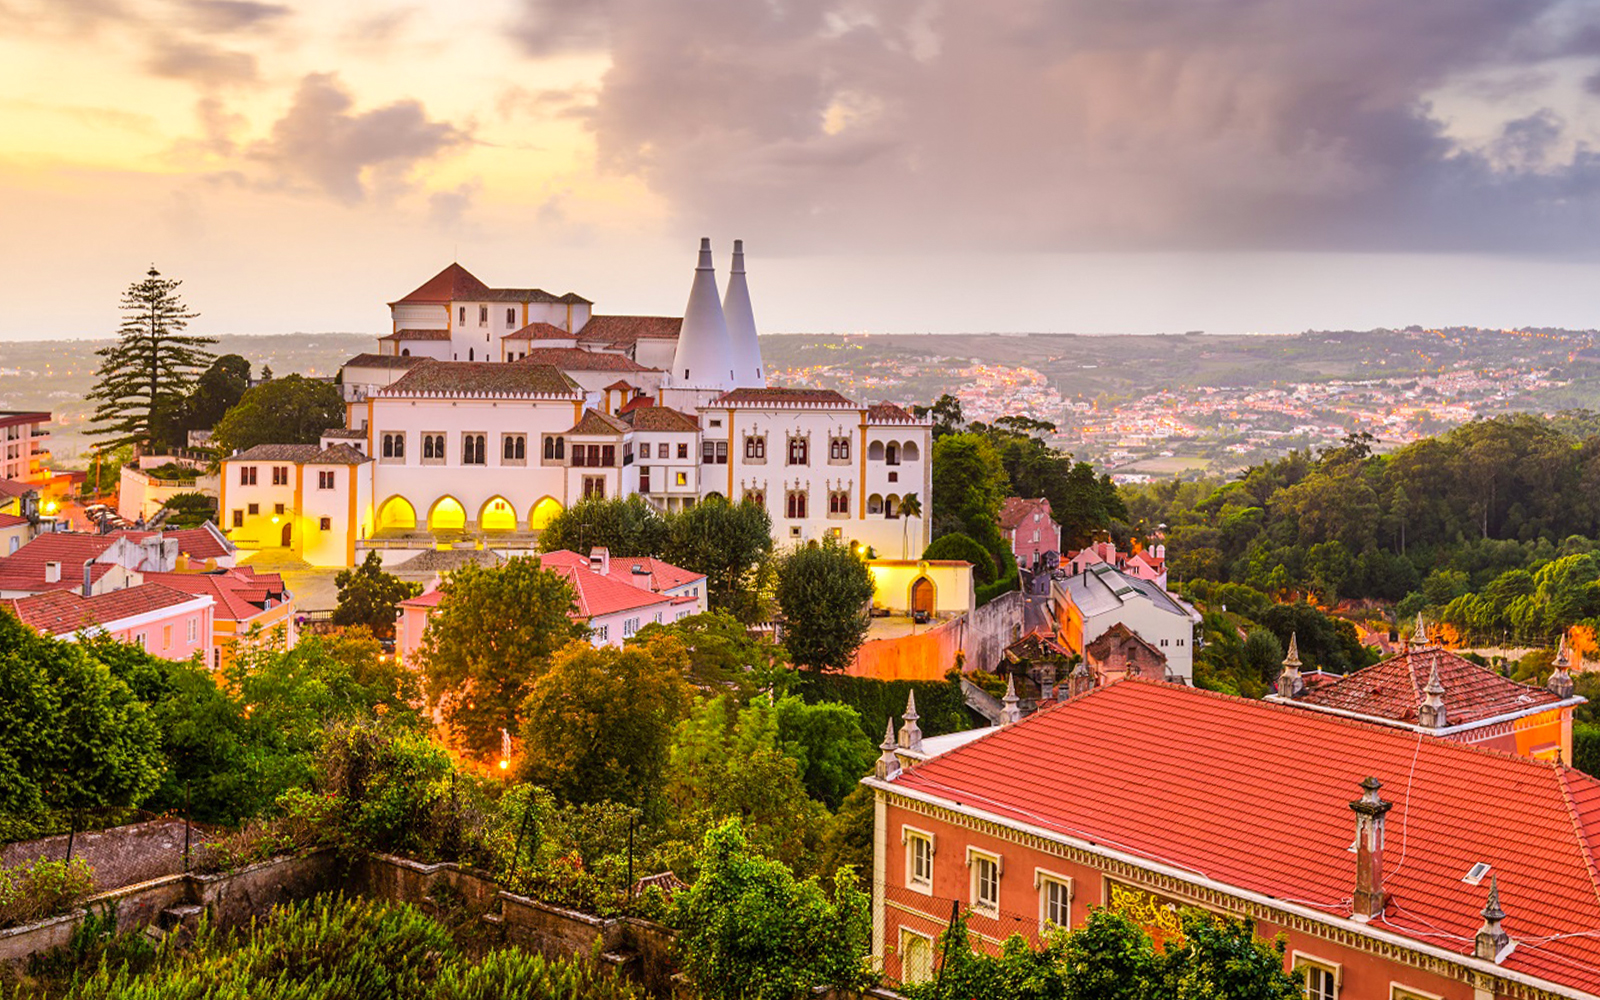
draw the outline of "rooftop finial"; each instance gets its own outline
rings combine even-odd
[[[919,717],[916,710],[914,695],[914,688],[908,694],[907,706],[903,718],[904,722],[899,732],[898,747],[916,753],[922,753],[922,733],[917,722]]]
[[[1563,632],[1553,666],[1553,671],[1546,685],[1548,691],[1562,698],[1567,698],[1573,695],[1575,687],[1570,671],[1572,660],[1566,641],[1566,637]]]
[[[1491,885],[1486,902],[1481,912],[1484,922],[1474,939],[1474,954],[1479,958],[1497,963],[1512,940],[1503,928],[1502,923],[1506,916],[1500,905],[1497,881],[1496,876],[1491,878]]]
[[[1298,654],[1296,633],[1292,632],[1287,654],[1283,661],[1283,669],[1275,684],[1276,695],[1285,698],[1293,698],[1303,693],[1306,687],[1300,671],[1301,662]]]
[[[1431,665],[1429,681],[1425,690],[1425,696],[1418,708],[1417,716],[1419,725],[1426,728],[1443,728],[1448,724],[1444,696],[1446,691],[1439,677],[1437,658]]]
[[[1427,628],[1421,612],[1419,611],[1416,617],[1416,621],[1410,643],[1411,649],[1420,649],[1428,644]]]
[[[891,715],[886,721],[886,728],[884,740],[880,746],[881,754],[875,766],[875,774],[877,778],[886,780],[895,777],[900,771],[899,760],[895,754],[896,746],[893,719]]]
[[[1095,685],[1095,678],[1088,666],[1086,659],[1080,657],[1069,676],[1066,687],[1068,697],[1076,697],[1093,689]]]
[[[1002,700],[1001,725],[1006,726],[1020,721],[1021,717],[1018,695],[1016,695],[1013,674],[1007,674],[1007,687],[1005,695]]]

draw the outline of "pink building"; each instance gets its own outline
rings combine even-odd
[[[1003,536],[1010,545],[1020,567],[1036,572],[1043,567],[1046,553],[1061,553],[1061,526],[1054,521],[1050,503],[1046,498],[1033,499],[1010,497],[1004,501],[998,519],[998,524]]]
[[[53,590],[30,596],[0,601],[0,606],[40,633],[71,642],[81,633],[104,633],[116,641],[134,644],[157,656],[171,660],[186,660],[198,654],[207,654],[212,646],[214,603],[213,597],[184,593],[158,583],[146,583],[87,597],[70,590]]]
[[[1148,549],[1143,549],[1130,555],[1119,552],[1110,541],[1098,541],[1083,549],[1061,555],[1061,565],[1069,575],[1078,575],[1097,565],[1106,564],[1131,577],[1150,581],[1162,588],[1167,587],[1167,574],[1164,545],[1158,544]]]

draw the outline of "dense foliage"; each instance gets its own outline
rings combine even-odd
[[[262,382],[246,391],[214,426],[212,446],[225,455],[261,444],[316,444],[325,430],[344,426],[345,415],[343,398],[338,386],[323,380],[293,374]]]
[[[795,666],[814,671],[843,670],[864,641],[869,627],[868,608],[874,593],[873,579],[864,562],[851,549],[827,537],[819,544],[794,548],[779,559],[776,598],[783,617],[783,641]]]
[[[1299,1000],[1304,994],[1299,974],[1284,972],[1284,940],[1267,942],[1255,937],[1251,921],[1219,917],[1194,908],[1181,911],[1183,938],[1158,950],[1145,932],[1122,915],[1097,908],[1083,927],[1054,934],[1041,949],[1032,948],[1020,935],[1006,940],[999,957],[973,950],[964,917],[955,921],[939,942],[945,958],[938,978],[901,987],[908,1000],[1210,1000],[1229,997],[1238,1000]]]
[[[34,859],[8,868],[0,866],[0,928],[27,923],[65,912],[94,889],[94,873],[84,858],[76,857],[70,861],[62,860]]]
[[[396,616],[399,602],[418,595],[423,591],[420,584],[404,581],[382,569],[381,556],[377,550],[370,550],[361,565],[353,569],[341,570],[335,577],[338,597],[332,620],[338,626],[363,626],[380,640],[392,640],[395,636]]]

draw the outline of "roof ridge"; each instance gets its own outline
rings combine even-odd
[[[1593,841],[1579,815],[1568,785],[1568,769],[1562,765],[1553,765],[1557,785],[1569,817],[1573,824],[1574,833],[1581,848],[1586,868],[1589,874],[1591,887],[1595,894],[1596,903],[1600,906],[1600,867],[1597,867],[1596,854],[1600,852],[1600,846]]]

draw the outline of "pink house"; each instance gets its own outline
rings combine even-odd
[[[105,633],[115,640],[136,645],[157,656],[171,660],[185,660],[210,650],[213,640],[214,598],[186,593],[158,583],[146,583],[87,597],[70,590],[51,590],[39,594],[0,601],[0,607],[43,634],[71,642],[81,633]]]
[[[1035,572],[1043,568],[1046,553],[1061,552],[1061,526],[1054,521],[1050,503],[1045,497],[1035,499],[1008,497],[1004,502],[998,518],[998,525],[1003,536],[1010,545],[1020,567]]]
[[[1110,541],[1098,541],[1083,549],[1061,555],[1061,565],[1069,575],[1076,576],[1099,564],[1106,564],[1131,577],[1150,581],[1164,589],[1167,584],[1167,574],[1164,545],[1158,544],[1148,549],[1142,549],[1130,555],[1119,552]]]

